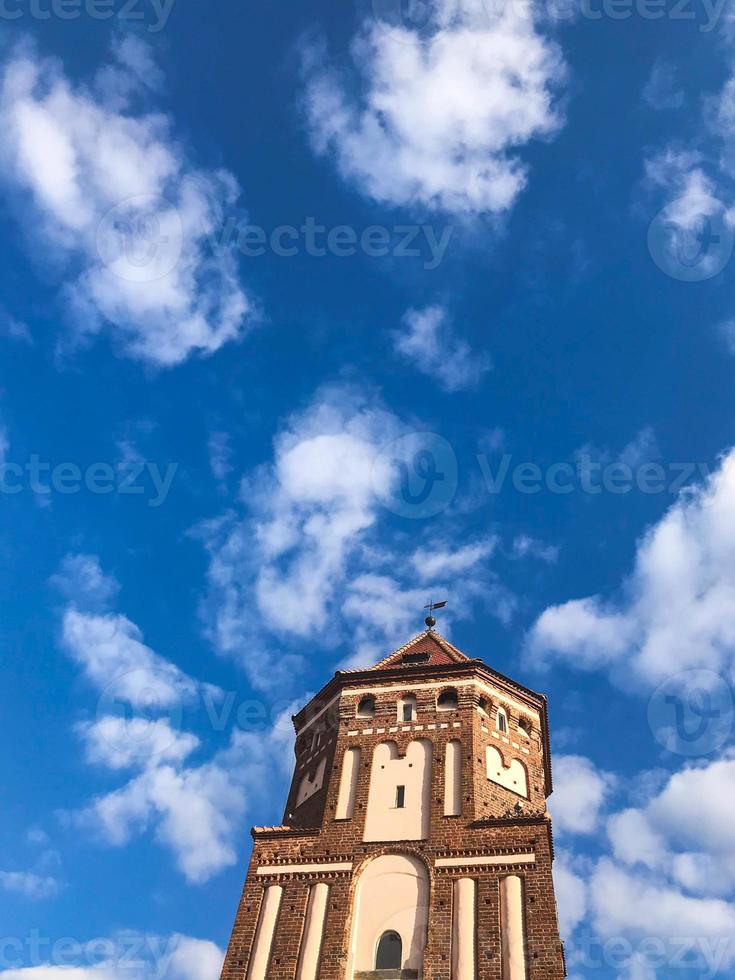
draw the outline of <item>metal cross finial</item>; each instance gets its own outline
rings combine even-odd
[[[429,609],[429,613],[425,619],[425,623],[430,631],[436,624],[436,620],[433,614],[434,610],[443,608],[447,605],[448,599],[440,602],[429,601],[431,602],[423,608]]]

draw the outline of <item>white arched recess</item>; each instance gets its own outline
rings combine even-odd
[[[512,759],[510,765],[506,767],[500,751],[493,746],[488,746],[486,750],[487,774],[488,779],[518,794],[528,798],[528,783],[527,772],[524,765],[518,759]]]
[[[360,772],[361,751],[360,747],[350,747],[344,752],[335,818],[339,820],[351,819],[353,815]]]
[[[393,741],[382,742],[374,750],[371,771],[364,835],[364,840],[368,842],[428,839],[430,830],[431,796],[432,744],[429,739],[418,739],[409,744],[404,757],[400,757],[397,744]]]
[[[445,775],[444,816],[461,816],[462,792],[462,743],[458,740],[452,740],[447,743],[445,751]]]
[[[376,970],[376,953],[381,938],[387,931],[394,931],[400,936],[402,945],[402,969],[418,971],[419,978],[423,975],[424,953],[426,944],[429,904],[429,880],[426,865],[416,857],[400,854],[387,854],[376,858],[367,865],[358,878],[355,894],[347,976],[350,980],[359,973]]]

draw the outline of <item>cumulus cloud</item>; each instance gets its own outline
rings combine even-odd
[[[735,826],[730,816],[735,805],[735,759],[731,756],[702,765],[690,766],[671,776],[664,788],[642,807],[628,809],[612,816],[608,824],[608,832],[615,856],[624,863],[667,874],[681,887],[694,894],[725,897],[735,891]]]
[[[138,763],[143,755],[161,762],[183,762],[199,745],[199,740],[195,735],[174,729],[166,718],[152,720],[140,717],[129,718],[106,714],[93,722],[82,722],[76,728],[84,743],[87,761],[114,769],[126,769]]]
[[[198,683],[170,661],[156,653],[145,644],[141,630],[130,619],[111,608],[121,589],[116,579],[103,570],[98,556],[87,554],[68,554],[49,581],[66,601],[61,623],[61,643],[67,653],[83,671],[86,677],[99,691],[109,693],[111,705],[117,697],[139,706],[140,699],[167,709],[192,701],[196,694],[206,690],[214,696],[218,693],[214,686]]]
[[[236,843],[249,806],[269,807],[274,786],[285,781],[293,762],[293,731],[289,714],[299,706],[290,704],[272,727],[258,732],[234,730],[228,745],[203,762],[192,761],[193,754],[202,750],[199,737],[181,729],[182,706],[194,702],[197,697],[220,699],[221,690],[197,681],[145,644],[139,628],[123,615],[99,607],[108,605],[117,594],[117,582],[103,572],[97,556],[68,555],[53,580],[68,602],[62,613],[61,644],[103,697],[98,701],[96,718],[76,725],[88,763],[126,774],[126,782],[65,816],[66,820],[114,846],[121,846],[149,830],[173,854],[178,866],[189,881],[202,882],[237,860]],[[8,878],[4,887],[33,887],[31,879]],[[81,611],[76,605],[91,605],[98,611]]]
[[[9,51],[0,67],[0,122],[3,130],[2,155],[4,187],[34,233],[34,255],[51,266],[61,282],[76,342],[107,330],[123,354],[159,366],[174,366],[195,353],[209,354],[243,334],[252,306],[239,280],[235,252],[227,247],[212,249],[209,242],[237,202],[239,191],[234,177],[226,171],[198,168],[174,133],[173,119],[150,108],[151,56],[141,43],[128,38],[116,47],[113,59],[87,87],[74,84],[57,62],[40,57],[30,45]]]
[[[604,858],[595,867],[590,882],[590,898],[593,922],[598,933],[604,937],[621,936],[640,940],[654,938],[661,943],[681,946],[682,938],[691,940],[690,954],[696,952],[702,959],[715,950],[719,955],[719,968],[731,964],[735,956],[735,950],[731,938],[735,932],[735,909],[728,903],[719,899],[691,897],[677,888],[643,873],[631,871],[618,866],[608,858]]]
[[[280,715],[272,729],[259,733],[234,730],[228,746],[200,765],[185,765],[167,761],[173,757],[170,750],[156,756],[131,754],[129,761],[139,763],[141,772],[120,788],[97,798],[70,818],[79,826],[94,832],[111,845],[122,846],[152,826],[157,840],[172,852],[180,869],[188,880],[196,883],[205,881],[237,860],[237,845],[246,813],[252,808],[265,808],[275,785],[282,788],[293,765],[291,712],[298,707],[293,705]],[[187,736],[180,734],[173,744],[179,747],[179,763],[191,746],[186,743]],[[108,754],[108,762],[116,768],[119,760]]]
[[[402,328],[394,333],[394,346],[396,351],[419,371],[433,378],[445,391],[450,392],[476,387],[491,367],[489,355],[474,353],[467,342],[455,336],[447,309],[441,306],[430,306],[422,309],[411,309],[404,315]]]
[[[534,624],[527,642],[530,659],[540,666],[560,659],[585,670],[603,667],[632,669],[639,678],[653,684],[687,668],[701,668],[735,677],[735,623],[731,614],[735,601],[735,450],[724,455],[717,470],[700,486],[683,493],[656,525],[650,527],[638,544],[634,567],[616,596],[590,596],[547,608]]]
[[[562,124],[554,99],[565,78],[565,66],[557,45],[540,31],[530,5],[506,4],[493,11],[485,4],[471,0],[443,0],[435,6],[436,30],[422,38],[418,30],[391,24],[379,16],[364,23],[351,47],[351,71],[342,76],[335,68],[324,68],[325,51],[313,49],[306,54],[306,110],[312,143],[316,153],[333,156],[341,176],[378,202],[401,206],[417,205],[459,214],[502,213],[511,207],[527,181],[527,168],[519,151],[532,140],[549,138]]]
[[[558,909],[560,933],[563,939],[571,936],[577,926],[585,919],[588,909],[587,885],[584,878],[574,870],[571,854],[561,853],[556,856],[553,867],[554,886]]]
[[[495,540],[490,536],[457,546],[454,534],[461,520],[448,518],[442,538],[429,539],[414,505],[405,502],[432,490],[433,465],[441,478],[438,486],[452,488],[451,461],[440,456],[451,447],[413,421],[410,425],[385,409],[374,393],[347,384],[321,387],[306,407],[288,418],[274,440],[272,459],[246,475],[241,484],[241,504],[195,530],[209,552],[208,589],[202,608],[208,632],[217,649],[242,661],[253,685],[262,690],[290,690],[316,639],[323,651],[350,642],[349,664],[371,663],[416,632],[427,595],[454,589],[463,599],[442,618],[442,629],[450,631],[452,622],[470,615],[478,603],[507,624],[516,602],[490,565]],[[395,517],[404,518],[403,531],[395,531]],[[429,471],[421,469],[428,455]]]
[[[97,615],[85,613],[71,607],[64,612],[61,637],[63,648],[83,670],[87,678],[100,690],[105,691],[114,682],[117,696],[136,702],[143,694],[163,706],[170,707],[192,699],[201,686],[169,661],[157,654],[144,643],[141,630],[124,615],[113,614]]]
[[[597,829],[601,812],[613,783],[613,777],[609,773],[598,770],[592,761],[585,757],[576,755],[560,755],[554,759],[554,792],[550,803],[556,831],[574,834],[591,834]]]
[[[380,506],[375,493],[375,480],[383,486],[389,477],[381,475],[380,448],[402,430],[398,420],[366,395],[349,388],[323,388],[305,411],[292,416],[275,439],[272,462],[258,469],[244,480],[241,494],[246,514],[243,520],[233,513],[202,527],[200,531],[211,554],[209,577],[211,602],[207,605],[214,642],[225,652],[238,653],[247,648],[254,628],[305,638],[325,629],[347,566],[366,531],[376,522]],[[251,678],[257,686],[280,684],[282,675],[255,675]],[[280,659],[280,671],[293,672],[293,661]]]

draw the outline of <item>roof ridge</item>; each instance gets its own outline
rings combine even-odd
[[[433,629],[427,628],[393,651],[370,668],[370,670],[377,670],[386,666],[399,655],[405,652],[416,643],[425,638],[431,638],[435,640],[442,649],[458,662],[470,660],[470,658],[455,646],[448,641],[441,633]]]

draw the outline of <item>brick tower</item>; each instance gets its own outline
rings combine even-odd
[[[550,819],[544,802],[552,790],[546,699],[493,670],[480,660],[469,658],[430,628],[369,669],[339,672],[296,716],[296,766],[282,827],[253,827],[253,852],[222,974],[222,980],[410,980],[562,980],[565,974],[551,873],[553,850]]]

